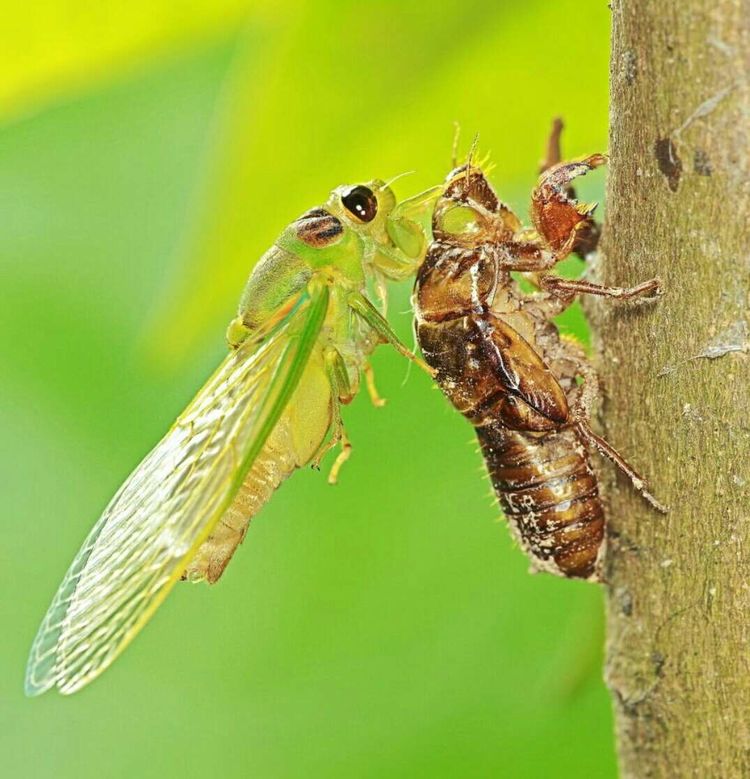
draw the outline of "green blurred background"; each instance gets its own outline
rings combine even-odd
[[[514,547],[494,505],[469,428],[424,378],[384,347],[373,360],[387,407],[373,409],[364,393],[344,414],[356,450],[334,489],[319,472],[298,472],[252,524],[246,542],[217,587],[180,585],[135,643],[101,679],[74,697],[23,698],[22,686],[27,650],[51,596],[85,534],[114,490],[170,423],[224,353],[223,334],[251,265],[289,220],[323,200],[335,184],[417,171],[396,186],[403,196],[441,180],[449,168],[453,121],[461,122],[464,150],[475,131],[496,164],[493,177],[504,197],[524,215],[550,120],[557,113],[567,117],[565,152],[572,156],[606,148],[609,17],[605,0],[389,2],[200,2],[2,4],[0,99],[0,453],[3,493],[0,575],[3,639],[0,643],[0,774],[15,777],[614,777],[611,710],[601,678],[602,596],[595,586],[527,574],[527,560]],[[393,290],[392,321],[411,344],[408,285]],[[588,199],[603,195],[601,174],[582,188]],[[586,336],[575,311],[562,327]]]

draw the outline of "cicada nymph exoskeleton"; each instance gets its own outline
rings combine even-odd
[[[605,163],[605,156],[593,155],[576,162],[559,163],[559,125],[553,131],[549,158],[531,198],[532,228],[524,227],[510,208],[499,200],[480,166],[470,161],[450,172],[433,214],[433,241],[418,272],[414,297],[417,337],[426,362],[435,370],[437,383],[456,408],[475,426],[492,484],[511,527],[536,568],[569,577],[598,579],[605,536],[605,515],[589,450],[595,449],[615,463],[654,507],[662,509],[633,468],[590,427],[591,406],[598,393],[597,377],[579,343],[561,336],[553,321],[581,292],[622,300],[659,294],[659,281],[655,278],[631,288],[602,287],[586,281],[567,280],[551,273],[557,263],[575,251],[592,251],[599,233],[592,215],[594,207],[576,202],[570,185],[573,179]],[[529,295],[522,292],[511,272],[522,273],[539,290]]]

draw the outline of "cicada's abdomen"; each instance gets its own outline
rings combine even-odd
[[[523,547],[542,569],[569,577],[589,579],[597,576],[597,565],[604,543],[605,520],[596,477],[578,431],[571,427],[544,433],[533,433],[510,429],[497,424],[490,424],[476,429],[492,483],[504,512]]]
[[[231,504],[206,540],[200,547],[182,577],[193,582],[205,581],[213,585],[220,578],[246,534],[250,521],[270,498],[282,482],[289,477],[298,465],[292,449],[286,447],[290,433],[288,421],[282,417],[258,456]]]
[[[331,423],[330,388],[319,357],[313,356],[307,370],[291,401],[257,457],[230,505],[207,539],[200,547],[182,577],[193,582],[204,581],[213,584],[220,578],[238,547],[244,539],[251,519],[257,514],[284,480],[298,468],[308,463],[322,446]]]

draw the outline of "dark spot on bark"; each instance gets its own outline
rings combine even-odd
[[[712,172],[712,168],[710,160],[706,152],[701,149],[697,149],[694,154],[693,167],[696,174],[703,176],[711,176]]]
[[[651,654],[651,660],[653,664],[654,668],[654,672],[657,677],[663,677],[663,670],[666,660],[666,659],[662,653],[654,650]]]
[[[632,720],[637,720],[641,721],[642,726],[647,727],[647,723],[653,720],[653,708],[648,699],[650,696],[649,692],[635,699],[631,699],[624,696],[619,690],[615,689],[614,691],[617,704],[625,716]]]
[[[628,86],[632,86],[636,81],[638,77],[638,64],[636,54],[631,50],[626,50],[623,55],[623,75],[625,82]]]
[[[607,531],[607,536],[614,549],[615,546],[619,552],[624,553],[632,554],[636,556],[640,556],[640,548],[636,542],[630,537],[626,535],[619,530],[614,528],[608,522]]]
[[[656,140],[654,148],[654,152],[660,172],[666,177],[669,188],[673,192],[677,191],[682,173],[682,162],[677,153],[676,147],[671,139],[669,137]]]

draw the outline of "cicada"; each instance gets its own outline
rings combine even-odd
[[[436,371],[436,381],[454,406],[474,424],[491,480],[512,530],[532,560],[532,567],[568,577],[598,579],[606,520],[589,451],[594,449],[613,461],[656,509],[664,510],[635,470],[590,425],[591,406],[598,393],[598,377],[579,344],[561,337],[553,320],[583,292],[618,300],[659,296],[660,281],[654,278],[630,288],[603,287],[583,280],[567,280],[551,273],[558,262],[572,253],[592,250],[599,231],[593,220],[593,206],[576,202],[570,185],[573,179],[605,163],[603,154],[568,163],[559,162],[559,126],[554,127],[549,158],[531,198],[532,227],[526,227],[497,196],[480,165],[470,162],[451,171],[433,212],[433,240],[417,276],[414,299],[417,337],[427,363]],[[511,273],[522,273],[538,290],[531,295],[523,292]]]
[[[216,582],[244,537],[250,520],[294,469],[317,463],[330,448],[342,445],[329,477],[333,482],[350,449],[341,418],[341,407],[355,398],[363,375],[374,401],[378,402],[368,358],[379,343],[387,342],[412,361],[417,358],[400,342],[385,318],[386,281],[412,277],[428,244],[421,221],[437,194],[432,190],[398,204],[390,186],[377,180],[333,190],[325,205],[309,210],[289,225],[253,268],[241,298],[238,315],[226,331],[231,351],[159,443],[134,470],[104,510],[63,579],[33,643],[26,673],[26,693],[34,696],[54,687],[65,694],[75,692],[102,673],[136,636],[179,580]]]

